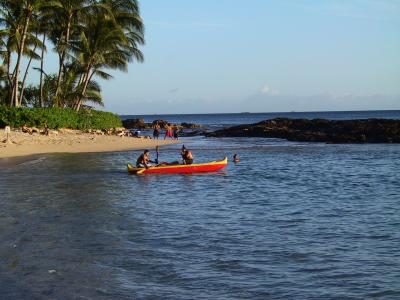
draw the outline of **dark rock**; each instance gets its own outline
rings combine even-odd
[[[161,129],[165,129],[168,124],[174,127],[177,127],[181,129],[193,129],[201,127],[200,125],[189,123],[173,124],[165,120],[160,119],[156,120],[155,120],[151,123],[145,123],[143,119],[128,119],[122,121],[124,127],[126,128],[133,129],[131,128],[140,129],[146,129],[153,128],[155,124],[159,124],[161,128]]]
[[[141,119],[127,119],[122,121],[123,127],[127,128],[128,129],[143,129],[148,128],[148,124],[143,121],[145,120]]]
[[[179,125],[183,128],[187,129],[191,129],[200,128],[201,126],[201,125],[190,123],[183,122]]]
[[[340,143],[400,143],[400,120],[378,119],[352,120],[338,120],[315,119],[311,120],[307,119],[299,119],[277,118],[275,119],[262,121],[258,123],[241,125],[219,130],[206,134],[206,136],[213,137],[256,137],[277,138],[286,139],[292,141],[315,142]]]
[[[209,134],[209,132],[204,130],[185,130],[180,132],[180,136],[186,137],[201,136],[205,136]]]
[[[151,126],[153,126],[157,123],[159,124],[161,128],[165,129],[167,124],[171,124],[170,123],[164,120],[160,120],[162,119],[158,120],[154,120],[151,124]]]

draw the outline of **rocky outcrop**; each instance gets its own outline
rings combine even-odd
[[[142,119],[127,119],[122,121],[123,127],[130,129],[134,129],[132,128],[138,129],[142,129],[149,128],[149,124],[144,122],[144,120]]]
[[[338,143],[400,143],[400,120],[380,119],[350,120],[302,119],[275,118],[277,119],[267,120],[257,123],[237,126],[215,131],[206,135],[210,137],[254,137],[277,138],[285,139],[291,141],[317,142]]]
[[[185,130],[180,132],[180,136],[186,137],[201,136],[207,136],[209,133],[209,131],[205,130]]]
[[[197,124],[191,123],[182,122],[180,125],[182,128],[187,129],[194,129],[199,128],[202,126]]]
[[[158,119],[159,120],[155,120],[150,124],[148,125],[152,126],[156,125],[158,122],[159,126],[163,129],[167,127],[165,126],[169,124],[170,123],[164,120]]]
[[[159,119],[160,120],[154,120],[154,121],[150,123],[146,123],[143,119],[127,119],[122,121],[123,125],[125,128],[134,129],[148,129],[153,128],[156,123],[160,124],[161,129],[165,129],[167,124],[169,124],[180,129],[191,129],[200,128],[201,126],[196,124],[190,123],[185,123],[185,122],[178,124],[172,124],[168,121]]]

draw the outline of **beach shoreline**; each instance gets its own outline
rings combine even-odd
[[[70,131],[65,133],[51,134],[48,136],[37,134],[28,134],[17,131],[13,131],[10,136],[11,142],[7,143],[4,130],[0,130],[0,162],[10,158],[25,157],[36,155],[59,153],[84,153],[115,152],[153,148],[157,146],[167,145],[177,143],[177,141],[171,140],[158,140],[147,138],[120,137],[113,135],[98,135],[80,132],[81,131]]]

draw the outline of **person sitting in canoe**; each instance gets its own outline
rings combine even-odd
[[[193,163],[193,156],[190,150],[188,150],[183,144],[181,151],[182,158],[183,160],[183,164],[189,165]]]
[[[150,159],[150,155],[149,150],[146,149],[138,158],[136,163],[136,167],[139,168],[146,168],[146,169],[150,167],[152,165],[148,164],[151,162]]]

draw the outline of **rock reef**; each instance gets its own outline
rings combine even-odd
[[[144,119],[125,119],[127,120],[122,120],[123,125],[125,128],[132,129],[148,129],[153,128],[153,127],[157,122],[163,130],[164,129],[165,129],[167,124],[171,124],[172,126],[177,127],[181,129],[191,129],[200,128],[201,126],[197,124],[183,122],[179,124],[172,124],[169,122],[165,120],[154,120],[153,122],[149,123],[144,122]]]
[[[285,139],[290,141],[313,142],[340,143],[400,143],[400,120],[384,119],[366,119],[350,120],[302,119],[276,118],[269,120],[265,120],[258,123],[241,125],[219,130],[205,134],[209,137],[254,137],[277,138]]]

